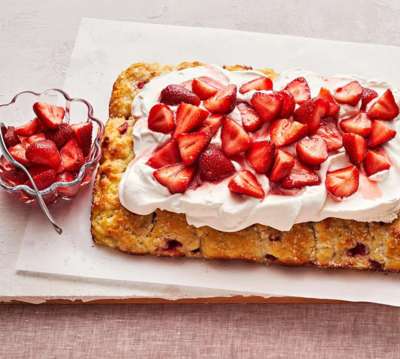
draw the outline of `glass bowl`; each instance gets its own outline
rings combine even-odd
[[[104,130],[104,124],[93,116],[93,108],[90,103],[83,99],[79,98],[72,98],[66,93],[59,89],[50,89],[42,92],[26,91],[21,92],[14,96],[12,100],[6,104],[0,104],[0,122],[2,122],[7,126],[20,126],[31,120],[36,116],[32,107],[35,102],[43,102],[64,107],[65,109],[65,116],[63,122],[71,124],[90,121],[93,125],[92,140],[90,151],[85,160],[85,162],[77,173],[73,181],[65,182],[55,182],[48,187],[39,191],[46,203],[52,203],[59,199],[71,200],[79,191],[83,187],[90,183],[92,179],[101,156],[101,149],[100,145]],[[29,186],[25,184],[14,185],[3,177],[4,168],[0,165],[0,188],[15,196],[21,201],[27,203],[31,203],[37,200],[35,191]]]

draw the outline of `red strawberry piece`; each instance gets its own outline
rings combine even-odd
[[[74,137],[74,133],[75,133],[73,129],[70,125],[66,123],[62,123],[55,129],[50,130],[46,132],[46,135],[48,139],[53,141],[56,144],[57,148],[61,148],[67,141],[73,137]]]
[[[171,194],[178,193],[184,193],[189,186],[194,176],[195,172],[195,167],[186,167],[182,164],[173,164],[175,165],[170,165],[157,169],[153,174],[156,180],[162,185],[168,188]]]
[[[68,197],[72,197],[76,195],[80,188],[79,184],[74,185],[66,187],[58,187],[57,191],[60,195]],[[63,172],[59,174],[58,174],[56,178],[56,182],[62,182],[66,183],[71,182],[75,179],[75,177],[72,173],[68,172]]]
[[[357,191],[359,187],[359,171],[357,167],[352,165],[347,167],[333,171],[329,171],[326,176],[325,184],[328,192],[335,198],[340,198],[347,197],[351,195]]]
[[[10,170],[17,168],[3,156],[1,156],[0,159],[0,172],[3,171],[12,171]]]
[[[343,86],[336,89],[334,96],[336,100],[337,101],[342,104],[347,104],[353,106],[357,105],[357,104],[361,98],[363,90],[362,86],[360,85],[358,81],[352,81],[344,86]]]
[[[251,132],[253,132],[257,130],[263,125],[263,121],[262,120],[255,110],[245,103],[241,103],[237,106],[241,116],[242,120],[242,124],[246,131]]]
[[[295,101],[293,96],[290,92],[286,90],[284,90],[277,92],[281,99],[281,107],[279,115],[279,118],[289,118],[293,113],[295,109]]]
[[[128,129],[128,124],[126,121],[122,123],[118,128],[119,133],[122,135],[126,133]]]
[[[46,140],[46,137],[44,133],[38,133],[31,136],[24,140],[23,141],[27,146],[34,143],[39,141]]]
[[[65,109],[62,107],[49,104],[41,102],[36,102],[33,106],[33,110],[43,125],[49,128],[55,128],[62,123],[65,113]]]
[[[2,179],[10,185],[14,186],[17,185],[23,184],[26,182],[27,178],[26,174],[21,170],[17,168],[11,163],[2,156],[0,159],[0,175]]]
[[[264,174],[268,172],[272,166],[274,159],[275,145],[268,141],[256,141],[251,144],[249,149],[246,154],[246,158],[247,160],[257,173]]]
[[[368,150],[363,163],[364,164],[364,168],[367,175],[368,176],[370,176],[378,172],[379,172],[390,169],[391,165],[387,158],[383,155],[377,152],[372,150]]]
[[[255,198],[262,199],[265,197],[265,193],[261,185],[254,174],[247,170],[240,170],[237,174],[233,176],[228,185],[229,190],[233,193],[250,196]]]
[[[237,93],[237,89],[235,85],[229,85],[222,89],[218,90],[218,92],[213,96],[204,101],[204,105],[206,109],[213,113],[220,114],[227,114],[231,112],[234,108],[236,104]]]
[[[392,91],[388,89],[380,96],[376,102],[372,104],[367,113],[369,118],[374,119],[387,120],[391,120],[398,116],[399,112],[399,108],[394,98]]]
[[[320,126],[317,130],[315,135],[312,137],[317,137],[321,138],[326,142],[327,146],[328,152],[335,151],[339,149],[343,146],[342,137],[338,129],[334,120],[328,118],[322,120]]]
[[[344,133],[343,136],[343,144],[345,148],[350,160],[353,164],[358,165],[364,160],[367,150],[367,143],[365,139],[361,136],[353,133]]]
[[[285,189],[293,189],[297,188],[298,189],[302,188],[306,186],[313,186],[318,185],[322,182],[318,174],[305,166],[298,161],[296,161],[288,176],[285,177],[281,182],[281,187]]]
[[[368,117],[366,113],[362,112],[360,113],[355,115],[355,116],[345,119],[344,119],[340,122],[340,126],[343,132],[354,133],[360,135],[364,137],[368,137],[371,132],[372,128],[372,122]]]
[[[39,131],[41,128],[41,124],[39,119],[38,118],[34,118],[34,119],[27,123],[21,126],[15,128],[15,133],[20,136],[25,136],[27,137],[32,135]]]
[[[374,120],[372,122],[372,127],[370,135],[368,141],[368,146],[372,148],[377,147],[389,141],[396,136],[396,131],[389,127],[384,121]]]
[[[203,151],[208,145],[211,139],[208,132],[199,131],[192,133],[186,134],[184,133],[177,136],[177,140],[180,153],[183,163],[188,166],[194,163]]]
[[[172,84],[174,85],[169,85],[161,91],[160,102],[173,106],[182,103],[182,102],[198,106],[201,102],[199,97],[191,91],[184,87],[185,86],[180,85]]]
[[[151,109],[149,113],[148,122],[148,128],[153,131],[162,133],[166,134],[172,132],[175,128],[174,118],[174,114],[170,108],[164,104],[160,103],[154,105]]]
[[[56,169],[59,167],[61,160],[60,154],[54,142],[50,140],[42,140],[33,143],[27,147],[26,152],[26,158],[33,164],[47,166]]]
[[[330,91],[326,88],[321,88],[318,97],[326,101],[328,105],[328,110],[326,114],[328,116],[335,117],[335,119],[338,115],[340,110],[340,107],[335,100]]]
[[[296,152],[298,157],[301,162],[307,165],[313,166],[317,166],[323,163],[328,157],[328,151],[326,143],[322,138],[316,137],[311,138],[309,137],[305,137],[296,144]]]
[[[272,93],[268,94],[259,92],[256,92],[251,99],[251,104],[261,118],[264,122],[268,122],[274,120],[279,114],[281,109],[282,103],[281,97],[276,93]]]
[[[26,147],[25,145],[21,143],[9,148],[8,150],[11,155],[15,160],[24,165],[29,165],[30,163],[26,156]]]
[[[210,114],[205,110],[198,107],[187,103],[183,103],[178,106],[176,117],[176,128],[174,134],[175,137],[181,133],[187,133],[191,131],[200,127],[208,116]]]
[[[303,137],[307,135],[308,130],[307,125],[301,123],[296,121],[292,121],[288,119],[281,119],[272,123],[270,127],[270,133],[271,141],[278,147],[286,146],[295,142]]]
[[[210,137],[214,137],[217,133],[222,124],[223,116],[224,115],[211,115],[205,119],[201,127],[200,126],[200,130],[205,131],[207,131],[210,135]]]
[[[179,150],[177,143],[175,139],[171,139],[156,150],[150,158],[147,163],[150,166],[156,169],[169,165],[177,163],[181,161]]]
[[[248,82],[247,82],[240,87],[239,91],[242,95],[252,90],[258,91],[267,90],[271,90],[273,89],[273,85],[272,80],[266,77],[262,76],[262,77],[257,78]]]
[[[318,129],[320,125],[321,118],[325,117],[329,109],[328,107],[328,103],[324,100],[320,98],[312,99],[303,102],[296,110],[294,113],[295,120],[308,125],[308,130],[309,134],[314,134]]]
[[[64,145],[60,151],[62,165],[65,171],[69,171],[71,172],[79,170],[84,163],[84,156],[80,147],[75,139],[71,139]]]
[[[361,110],[365,111],[368,103],[372,101],[374,98],[378,97],[378,93],[375,90],[368,88],[363,87],[363,90],[361,98],[362,102],[361,106]]]
[[[36,166],[31,168],[30,167],[29,171],[36,185],[39,190],[42,190],[48,187],[56,181],[56,179],[57,175],[55,170],[51,168],[39,166]],[[32,187],[31,182],[28,180],[25,184],[31,187]]]
[[[8,126],[7,128],[3,127],[2,126],[2,131],[3,137],[6,147],[11,147],[21,142],[17,135],[14,126]]]
[[[217,182],[221,181],[226,178],[232,175],[236,171],[230,159],[228,159],[219,146],[212,144],[200,155],[199,162],[199,167],[200,177],[202,181]]]
[[[237,123],[233,120],[229,118],[224,118],[223,121],[222,130],[221,134],[222,148],[225,154],[230,157],[234,156],[240,153],[244,152],[250,147],[251,141],[250,137],[244,129]]]
[[[273,166],[269,177],[271,181],[276,182],[280,181],[290,173],[292,169],[295,164],[295,160],[293,156],[287,152],[286,152],[282,150],[277,150],[276,152],[274,164]]]
[[[80,124],[74,124],[71,126],[75,134],[75,138],[76,138],[78,144],[82,151],[84,156],[87,156],[90,152],[91,147],[92,143],[92,134],[93,126],[92,122],[88,121],[89,122],[78,123]]]
[[[219,83],[211,78],[204,76],[201,77],[193,79],[192,84],[192,89],[195,94],[202,100],[205,100],[215,95],[218,91],[219,90],[223,88],[223,86]]]
[[[284,89],[290,92],[293,96],[297,104],[301,104],[311,98],[311,92],[308,83],[304,77],[299,77],[288,83]]]

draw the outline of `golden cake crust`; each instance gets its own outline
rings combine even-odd
[[[312,265],[320,267],[366,269],[389,271],[400,271],[400,220],[395,220],[392,224],[376,223],[363,223],[349,220],[329,219],[316,223],[297,224],[289,231],[283,232],[258,224],[234,233],[226,233],[207,227],[196,228],[187,224],[185,215],[158,210],[152,214],[144,216],[133,214],[121,206],[118,195],[118,188],[121,177],[134,156],[133,147],[132,130],[134,123],[131,113],[132,101],[145,83],[157,76],[171,71],[202,65],[198,62],[185,62],[176,66],[144,63],[136,63],[121,73],[114,85],[109,106],[109,115],[102,144],[102,157],[94,186],[91,217],[91,231],[95,243],[133,254],[146,254],[160,256],[181,256],[214,259],[239,259],[268,264],[273,263],[296,266]],[[250,68],[246,66],[224,66],[231,71]],[[268,77],[275,77],[275,72],[270,69],[261,69]]]

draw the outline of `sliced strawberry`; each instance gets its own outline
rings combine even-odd
[[[148,165],[156,169],[169,165],[177,163],[181,161],[179,150],[177,143],[175,139],[171,139],[156,150],[147,162]]]
[[[270,133],[271,141],[278,147],[286,146],[295,142],[303,137],[307,135],[308,130],[307,125],[301,123],[296,121],[292,121],[288,119],[281,119],[272,123],[270,127]]]
[[[63,187],[58,187],[57,192],[63,196],[70,197],[72,197],[76,195],[80,188],[79,184],[77,184],[73,186]],[[67,183],[72,181],[76,178],[75,177],[72,173],[68,172],[63,172],[59,174],[58,174],[56,178],[56,182],[67,182]]]
[[[242,120],[242,124],[246,131],[251,132],[253,132],[257,130],[263,125],[263,121],[262,120],[255,110],[245,103],[240,103],[237,107],[241,115]]]
[[[165,134],[170,133],[175,129],[174,114],[170,108],[164,104],[160,103],[154,105],[151,109],[149,113],[148,122],[148,128],[153,131],[163,133]]]
[[[48,139],[53,141],[59,149],[69,140],[73,137],[75,133],[73,129],[70,125],[66,123],[62,123],[55,129],[50,130],[46,132],[46,135]]]
[[[51,168],[39,166],[36,166],[31,168],[30,167],[29,171],[36,185],[39,190],[42,190],[48,187],[56,181],[56,179],[57,175],[55,170]],[[32,187],[31,182],[27,179],[26,185]]]
[[[227,114],[231,112],[234,108],[236,104],[237,93],[237,89],[235,85],[228,85],[228,86],[220,90],[213,96],[204,101],[204,105],[210,112],[218,114]]]
[[[362,111],[365,111],[368,103],[372,101],[374,98],[378,97],[378,93],[375,90],[368,88],[363,87],[363,90],[361,98],[362,101],[361,108]]]
[[[286,90],[284,90],[277,92],[281,99],[281,107],[279,115],[279,118],[289,118],[293,113],[295,109],[296,104],[293,96],[290,92]]]
[[[33,110],[43,125],[49,128],[55,128],[62,123],[65,113],[65,109],[62,107],[49,104],[41,102],[36,102],[33,106]]]
[[[229,118],[224,118],[223,121],[222,130],[221,134],[222,148],[225,154],[230,157],[246,151],[250,147],[251,141],[250,137],[244,129],[237,123],[233,120]]]
[[[39,141],[46,140],[46,135],[43,133],[37,133],[27,138],[22,141],[27,146],[31,144]]]
[[[369,109],[367,113],[369,118],[374,119],[387,120],[391,120],[398,116],[399,112],[399,108],[391,90],[387,89]]]
[[[229,160],[218,145],[212,144],[200,155],[199,162],[199,168],[200,176],[201,180],[205,181],[214,182],[218,182],[232,175],[236,171],[230,159]]]
[[[311,99],[304,102],[298,107],[294,113],[294,117],[296,121],[303,123],[308,125],[308,130],[309,134],[313,134],[319,129],[321,119],[326,116],[329,109],[328,107],[328,103],[324,100],[320,98]]]
[[[197,78],[193,79],[192,84],[192,89],[195,94],[202,100],[205,100],[215,95],[218,91],[218,90],[224,88],[221,84],[209,77],[202,76],[204,77],[202,77]]]
[[[19,143],[20,143],[20,140],[15,131],[15,127],[13,126],[8,126],[7,128],[3,127],[2,128],[2,132],[4,141],[7,148],[10,147],[14,146]]]
[[[187,103],[183,103],[178,106],[176,117],[176,128],[174,134],[175,137],[181,133],[187,133],[195,129],[200,127],[209,114],[207,111],[196,106]]]
[[[336,118],[337,117],[339,113],[340,107],[335,100],[330,91],[326,88],[321,87],[318,97],[321,98],[327,102],[328,106],[328,110],[326,114],[328,116],[334,117]]]
[[[184,133],[177,136],[177,140],[180,153],[183,163],[188,166],[193,164],[208,145],[211,138],[207,132],[198,131],[193,133],[186,134]]]
[[[251,104],[255,110],[265,123],[274,120],[279,114],[281,109],[282,103],[281,97],[275,93],[265,94],[267,93],[256,92],[251,99]]]
[[[345,148],[350,160],[353,164],[358,165],[364,160],[367,150],[367,143],[365,139],[361,136],[353,133],[343,133],[343,144]]]
[[[39,119],[38,118],[34,118],[34,119],[27,123],[21,126],[15,128],[15,133],[20,136],[25,136],[27,137],[32,135],[39,131],[41,128],[41,124]]]
[[[30,163],[26,156],[26,147],[25,145],[21,143],[9,148],[8,150],[11,155],[15,160],[24,165],[29,165]]]
[[[340,198],[347,197],[351,195],[357,191],[359,187],[359,171],[357,167],[352,165],[347,167],[333,171],[327,172],[325,184],[328,192],[335,198]]]
[[[276,182],[280,181],[290,173],[292,169],[295,164],[295,160],[293,156],[287,152],[286,152],[282,150],[277,150],[275,156],[275,160],[269,177],[271,181]]]
[[[362,112],[357,114],[356,115],[346,119],[344,119],[340,122],[340,126],[343,132],[354,133],[360,135],[364,137],[368,137],[371,132],[372,126],[372,122],[368,117],[366,113]]]
[[[74,124],[71,126],[75,134],[76,139],[78,144],[82,151],[84,156],[87,156],[90,152],[91,147],[92,143],[92,134],[93,126],[92,122],[82,122],[84,123]]]
[[[222,124],[223,116],[224,115],[211,115],[205,119],[202,125],[199,130],[203,131],[207,131],[210,135],[210,137],[214,137],[217,133]]]
[[[305,137],[296,144],[296,152],[298,157],[300,161],[307,165],[313,166],[317,166],[323,163],[328,157],[328,151],[326,142],[322,139],[318,137]]]
[[[26,150],[26,158],[33,164],[47,166],[56,169],[60,166],[61,159],[60,154],[54,142],[50,140],[40,140],[42,141],[35,142],[28,146]]]
[[[84,156],[82,151],[75,139],[71,139],[64,145],[60,151],[61,158],[61,162],[64,170],[72,172],[79,170],[84,163]]]
[[[336,151],[343,146],[342,137],[336,125],[336,121],[328,118],[322,120],[320,126],[317,130],[315,135],[312,137],[317,137],[321,138],[326,142],[327,146],[328,152]]]
[[[171,194],[178,193],[184,193],[187,189],[194,176],[195,172],[195,167],[186,167],[182,164],[173,164],[175,165],[170,165],[157,169],[153,174],[156,180],[162,185],[168,188]]]
[[[281,187],[285,189],[298,189],[302,188],[306,186],[313,186],[318,185],[322,182],[318,174],[305,166],[298,161],[296,161],[288,176],[285,177],[281,182]]]
[[[169,85],[162,90],[160,97],[160,102],[164,103],[168,105],[178,105],[183,102],[189,104],[193,105],[198,106],[201,102],[199,97],[191,91],[181,85],[177,85],[173,84],[174,85]]]
[[[267,90],[271,90],[273,89],[273,85],[272,80],[266,77],[262,76],[262,77],[257,78],[248,82],[247,82],[240,87],[239,91],[242,95],[252,90],[258,91]]]
[[[28,179],[26,175],[23,171],[16,167],[2,156],[0,159],[0,175],[2,179],[10,185],[14,186],[17,185],[24,184],[27,180]]]
[[[255,198],[262,199],[265,197],[265,193],[261,185],[254,174],[247,170],[240,170],[237,174],[233,176],[228,185],[230,191],[233,193],[250,196]]]
[[[389,141],[395,137],[396,135],[396,131],[389,127],[384,121],[374,120],[372,122],[372,127],[370,135],[368,141],[368,145],[370,148],[374,148],[379,146]]]
[[[352,81],[344,86],[343,86],[336,89],[334,96],[336,100],[337,101],[342,104],[347,104],[353,106],[357,105],[357,104],[361,98],[363,90],[362,86],[360,85],[358,81]]]
[[[297,104],[301,104],[311,98],[311,92],[308,83],[304,77],[299,77],[288,83],[284,89],[290,92],[293,96]]]
[[[364,164],[364,168],[367,175],[368,176],[370,176],[378,172],[379,172],[390,169],[391,165],[387,158],[383,155],[377,152],[372,150],[368,150],[363,163]]]
[[[264,174],[268,172],[272,166],[274,160],[274,156],[275,148],[274,144],[268,141],[256,141],[251,144],[249,149],[246,154],[246,158],[247,160],[257,173]]]

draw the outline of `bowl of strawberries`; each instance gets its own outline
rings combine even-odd
[[[86,100],[78,98],[72,98],[62,90],[56,89],[51,89],[40,93],[32,91],[25,91],[18,94],[7,104],[0,104],[0,120],[3,124],[1,128],[3,148],[0,159],[0,188],[14,195],[23,202],[30,203],[36,201],[37,193],[26,172],[28,172],[41,196],[49,204],[61,198],[68,200],[76,196],[81,188],[91,182],[96,167],[99,161],[101,152],[100,143],[104,129],[104,124],[93,116],[93,108]],[[20,166],[16,166],[7,155],[24,167],[26,171]]]

